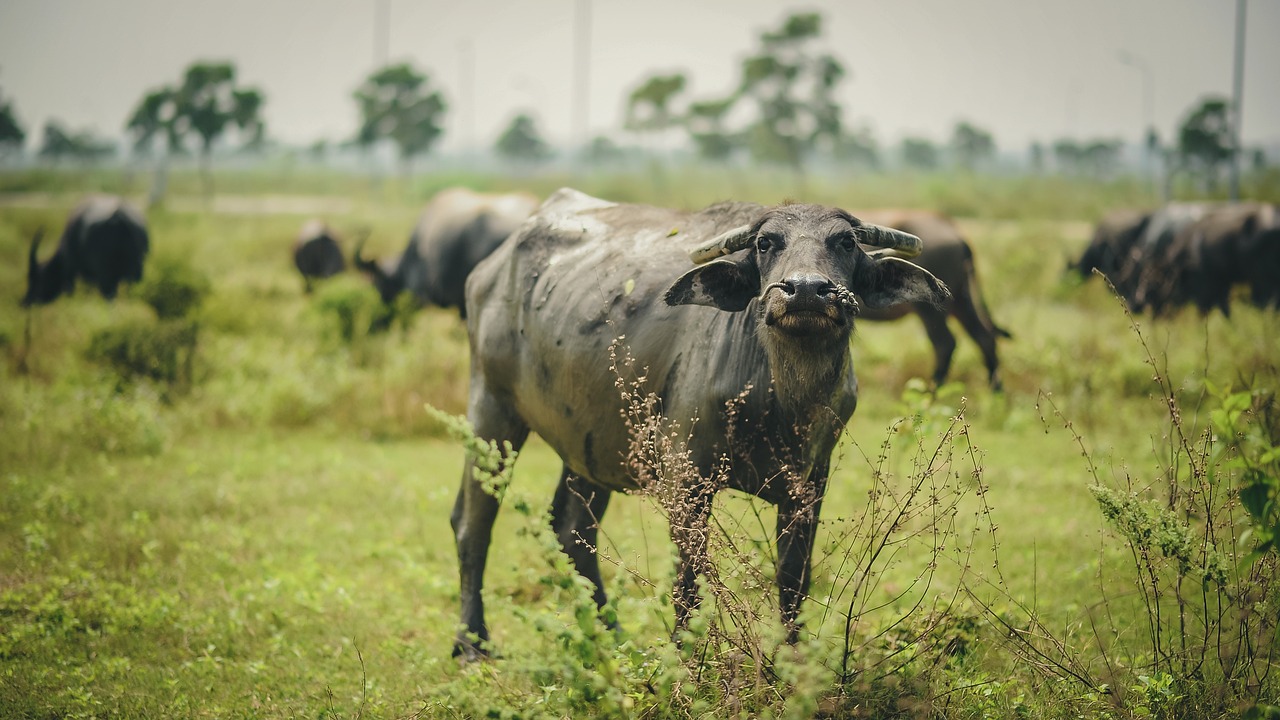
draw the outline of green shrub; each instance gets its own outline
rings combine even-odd
[[[317,293],[314,306],[328,329],[335,333],[342,344],[349,346],[358,344],[368,335],[387,329],[397,322],[404,327],[411,312],[408,294],[402,294],[395,304],[388,306],[382,302],[375,289],[370,285],[355,278],[338,278],[328,283]]]
[[[134,320],[108,327],[94,334],[86,352],[87,359],[114,370],[125,381],[147,379],[169,384],[190,385],[192,378],[192,367],[197,345],[198,323],[186,320],[174,320],[155,322]]]
[[[199,309],[205,298],[210,294],[212,286],[208,276],[180,258],[161,256],[152,260],[144,278],[138,285],[134,294],[153,308],[161,320],[187,317]]]

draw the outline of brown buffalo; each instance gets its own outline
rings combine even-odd
[[[955,317],[981,350],[991,387],[998,390],[1002,387],[997,350],[997,338],[1010,338],[1011,334],[993,322],[978,283],[972,249],[952,219],[937,213],[915,210],[883,210],[860,212],[857,216],[865,221],[894,228],[918,236],[923,242],[923,251],[911,261],[944,282],[951,292],[950,300],[940,305],[923,302],[909,303],[881,309],[867,309],[860,317],[865,320],[896,320],[914,311],[920,318],[936,355],[934,382],[940,385],[948,375],[956,340],[948,325],[948,317]]]

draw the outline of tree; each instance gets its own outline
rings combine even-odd
[[[201,168],[206,194],[213,192],[212,165],[212,147],[232,127],[237,128],[244,146],[253,147],[261,143],[264,136],[265,126],[261,116],[264,97],[258,89],[239,87],[236,82],[236,68],[229,62],[195,62],[187,68],[179,86],[165,86],[148,92],[139,102],[126,124],[126,128],[134,137],[134,152],[145,155],[149,153],[156,137],[163,135],[166,141],[166,151],[157,168],[157,182],[162,186],[168,154],[183,152],[187,136],[194,135],[199,139]]]
[[[870,128],[863,126],[851,132],[842,133],[835,143],[833,156],[839,161],[844,162],[856,167],[861,166],[873,170],[878,170],[880,166],[880,159],[879,146]]]
[[[684,90],[686,83],[686,76],[680,73],[666,75],[654,75],[644,82],[629,95],[624,126],[628,130],[634,132],[659,134],[679,124],[681,117],[671,109],[672,100]]]
[[[740,136],[730,132],[726,125],[726,117],[736,98],[696,102],[690,105],[685,120],[685,125],[701,157],[705,159],[719,162],[729,159],[742,144]]]
[[[529,114],[519,113],[495,143],[495,148],[498,154],[508,159],[529,163],[535,163],[547,159],[551,153],[548,144],[543,140],[534,120]]]
[[[1211,97],[1203,100],[1188,115],[1179,128],[1177,151],[1180,166],[1202,177],[1210,189],[1215,188],[1220,179],[1221,173],[1233,154],[1232,137],[1229,119],[1229,103],[1224,99]]]
[[[901,146],[902,160],[907,167],[927,171],[936,169],[938,165],[939,155],[937,147],[932,141],[923,138],[909,137],[903,139]]]
[[[26,137],[26,133],[17,119],[12,106],[12,101],[4,99],[0,94],[0,157],[6,156],[11,152],[20,151]]]
[[[1033,141],[1029,147],[1029,163],[1032,173],[1039,175],[1044,172],[1046,163],[1046,154],[1045,147],[1038,141]]]
[[[845,74],[843,67],[831,54],[813,52],[812,43],[821,36],[821,15],[817,13],[802,13],[789,16],[778,31],[761,35],[761,50],[743,62],[738,94],[755,100],[756,117],[744,133],[752,156],[759,160],[784,164],[802,174],[807,156],[821,144],[835,145],[841,137],[841,109],[834,99],[835,88]]]
[[[427,152],[442,134],[441,124],[447,105],[441,93],[431,88],[429,78],[406,63],[387,66],[374,72],[352,94],[359,108],[361,123],[356,138],[358,144],[367,150],[380,140],[389,140],[397,146],[403,172],[408,175],[412,158]]]
[[[966,171],[972,171],[980,164],[995,156],[995,144],[991,134],[965,121],[961,121],[955,126],[951,141],[951,149],[958,165]]]
[[[116,148],[114,143],[96,137],[89,131],[74,132],[66,130],[57,120],[50,120],[45,124],[41,147],[38,153],[39,157],[56,162],[65,158],[85,162],[93,162],[110,156],[115,153]]]

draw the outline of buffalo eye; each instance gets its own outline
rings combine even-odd
[[[844,233],[838,237],[838,245],[842,250],[849,251],[853,251],[856,246],[856,242],[852,233]]]
[[[771,250],[773,243],[769,237],[763,235],[757,238],[756,247],[758,252],[762,253],[766,253]]]

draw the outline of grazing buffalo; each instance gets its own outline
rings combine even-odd
[[[33,239],[29,256],[28,289],[21,303],[24,307],[52,302],[62,294],[73,292],[77,278],[93,284],[107,300],[115,299],[120,282],[136,282],[142,278],[144,261],[149,250],[149,240],[144,217],[139,211],[121,198],[112,196],[94,196],[82,202],[71,212],[54,255],[42,264],[37,260],[42,231],[38,231]]]
[[[303,278],[306,292],[311,293],[314,280],[327,278],[342,273],[346,268],[346,262],[335,234],[322,220],[311,220],[304,224],[293,244],[293,254],[294,264]]]
[[[683,628],[698,601],[695,578],[706,566],[707,521],[715,491],[731,487],[777,504],[778,596],[789,639],[796,640],[798,608],[810,584],[810,560],[832,452],[858,398],[850,347],[852,325],[861,308],[883,308],[909,302],[945,303],[947,287],[928,272],[892,254],[918,255],[921,240],[903,232],[864,223],[841,209],[799,204],[767,208],[745,203],[723,203],[695,212],[611,203],[563,188],[473,272],[466,286],[472,375],[467,414],[478,437],[517,451],[533,430],[557,452],[564,466],[551,511],[555,533],[579,572],[594,584],[596,603],[606,602],[595,552],[596,528],[613,492],[645,487],[674,502],[669,508],[680,563],[673,590],[677,628]],[[462,624],[453,652],[470,659],[484,654],[488,637],[481,591],[489,543],[499,501],[485,490],[473,456],[468,458],[451,520],[460,564]],[[661,439],[675,444],[655,461],[647,452]],[[653,413],[636,412],[635,398],[651,394]],[[659,474],[652,467],[670,463],[685,470]],[[620,369],[612,356],[630,357]],[[868,254],[861,245],[887,248]]]
[[[1203,315],[1217,307],[1226,316],[1230,316],[1230,296],[1233,285],[1250,284],[1255,304],[1262,306],[1272,304],[1274,288],[1279,267],[1276,263],[1275,229],[1280,228],[1280,214],[1275,206],[1259,203],[1233,203],[1211,207],[1199,218],[1181,229],[1166,252],[1165,264],[1171,268],[1175,288],[1168,293],[1175,301],[1193,302]]]
[[[442,190],[430,200],[424,209],[405,249],[399,256],[378,261],[368,261],[361,256],[362,242],[356,247],[354,266],[370,275],[384,302],[390,304],[401,291],[409,290],[420,303],[455,308],[465,317],[464,292],[465,282],[472,269],[521,224],[537,206],[537,199],[528,193],[482,194],[463,188]]]
[[[1132,310],[1139,313],[1150,307],[1154,317],[1165,315],[1187,300],[1182,281],[1184,274],[1180,266],[1183,260],[1183,244],[1178,239],[1185,229],[1202,218],[1213,207],[1207,203],[1170,203],[1152,212],[1142,229],[1141,235],[1132,253],[1133,272],[1132,294],[1124,296]]]
[[[977,280],[972,249],[952,220],[939,214],[923,211],[902,210],[859,213],[861,220],[894,228],[918,236],[924,243],[924,251],[912,261],[944,282],[952,293],[951,299],[940,307],[927,302],[918,302],[877,310],[867,310],[860,317],[865,320],[894,320],[914,311],[920,318],[936,354],[934,384],[941,385],[946,379],[956,345],[955,337],[948,327],[948,316],[955,317],[981,350],[991,388],[998,390],[1002,387],[997,350],[997,337],[1010,338],[1012,334],[995,324],[990,315]]]
[[[1104,275],[1123,298],[1131,301],[1137,288],[1138,278],[1137,268],[1138,262],[1137,249],[1151,215],[1150,211],[1131,209],[1119,209],[1109,213],[1101,219],[1096,227],[1090,243],[1074,267],[1086,281],[1095,270]]]

